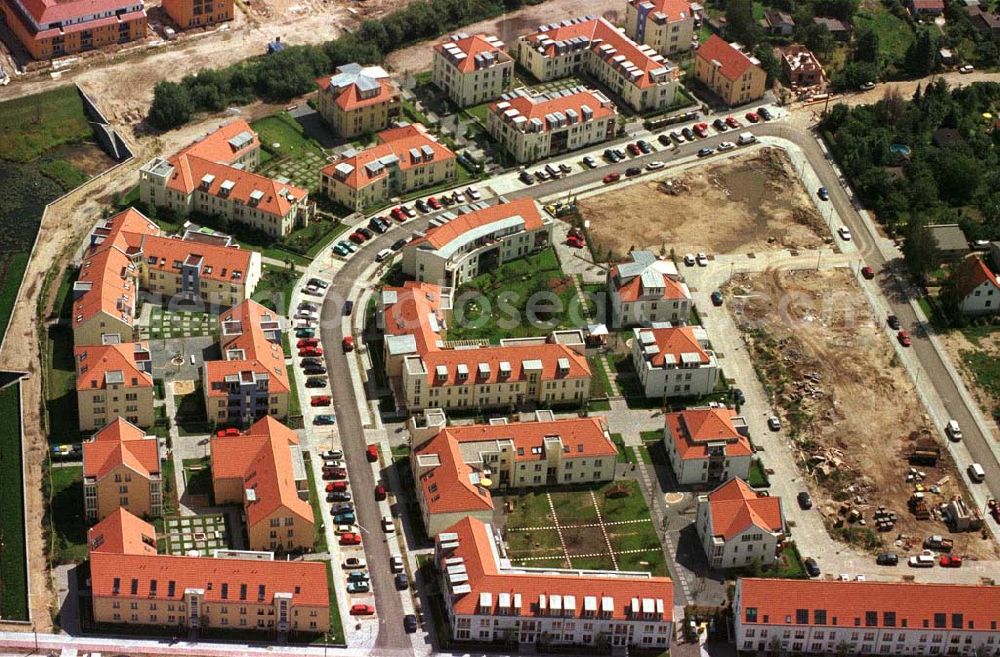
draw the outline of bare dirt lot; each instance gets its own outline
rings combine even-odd
[[[931,519],[917,520],[906,505],[918,482],[906,480],[911,468],[906,457],[918,439],[933,440],[927,418],[909,377],[899,363],[880,325],[873,319],[867,303],[849,269],[829,271],[787,271],[738,276],[727,286],[726,297],[733,299],[730,307],[749,345],[756,368],[795,443],[797,460],[807,472],[815,500],[834,536],[870,549],[894,544],[905,551],[907,542],[898,535],[909,537],[915,549],[926,535],[948,533],[948,529],[932,509],[965,492],[959,475],[946,450],[936,466],[916,466],[925,476],[922,481],[932,513]],[[956,554],[982,558],[998,556],[994,544],[975,533],[953,534]],[[874,532],[873,515],[878,505],[896,513],[899,522],[889,532]],[[852,509],[860,512],[868,526],[849,520]]]
[[[699,252],[718,254],[750,252],[783,249],[811,249],[829,240],[828,230],[808,194],[801,184],[786,154],[780,149],[766,148],[715,164],[688,170],[677,175],[649,180],[586,198],[578,203],[582,217],[590,221],[590,234],[595,253],[602,257],[610,250],[619,258],[636,246],[667,246],[679,254]]]
[[[948,352],[952,362],[961,373],[965,386],[979,405],[985,417],[1000,417],[1000,326],[974,326],[942,333],[938,336]],[[1000,440],[1000,429],[995,422],[990,427],[994,440]]]

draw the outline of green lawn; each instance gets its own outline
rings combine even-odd
[[[880,50],[884,62],[891,64],[901,64],[908,48],[915,39],[914,33],[908,22],[896,16],[881,3],[872,3],[872,8],[858,11],[853,18],[855,30],[867,26],[873,29],[879,36]]]
[[[213,490],[211,467],[211,461],[210,457],[183,459],[183,464],[186,489],[189,494],[199,496],[206,496],[211,497]]]
[[[64,275],[57,290],[56,297],[53,306],[53,316],[65,319],[71,318],[73,300],[71,292],[78,273],[74,267],[67,267]]]
[[[311,468],[307,463],[306,469],[310,495],[310,502],[313,510],[314,520],[314,551],[324,553],[328,551],[328,546],[324,526],[325,518],[323,504],[318,492],[312,466]]]
[[[251,126],[259,135],[263,151],[270,157],[262,160],[257,172],[273,177],[284,176],[297,185],[314,193],[319,189],[320,171],[327,163],[327,156],[319,144],[308,136],[301,125],[285,111],[253,122]]]
[[[65,192],[71,191],[85,182],[89,180],[89,176],[69,162],[64,160],[53,160],[40,164],[40,171],[46,176],[53,180],[60,185]]]
[[[759,459],[752,459],[748,479],[748,484],[752,487],[766,487],[770,486],[769,479]]]
[[[71,467],[49,467],[49,486],[50,552],[55,564],[78,563],[87,559],[87,524],[84,518],[83,477],[82,465]]]
[[[340,222],[322,221],[315,221],[308,226],[295,231],[282,241],[285,245],[297,252],[304,253],[307,257],[314,258],[327,246],[348,229],[349,225]]]
[[[23,276],[29,260],[29,252],[11,254],[5,257],[0,258],[0,336],[4,335],[10,320]]]
[[[341,618],[337,601],[337,596],[334,581],[334,575],[331,564],[327,561],[327,580],[330,598],[329,612],[330,614],[330,631],[327,637],[331,642],[341,644],[345,642],[345,637]]]
[[[75,381],[75,365],[73,351],[73,338],[69,328],[61,325],[51,325],[48,329],[47,356],[48,361],[46,405],[50,443],[74,442],[80,436]]]
[[[624,443],[623,436],[619,433],[612,433],[610,436],[618,451],[616,459],[618,463],[624,463],[628,462],[628,454]]]
[[[17,162],[28,162],[59,145],[80,142],[92,136],[92,130],[83,109],[83,103],[75,87],[70,85],[49,91],[0,103],[0,158]]]
[[[0,391],[0,417],[6,418],[0,430],[0,543],[3,547],[0,551],[0,617],[28,621],[27,572],[23,486],[19,384],[14,384]]]
[[[527,337],[546,335],[556,328],[570,328],[582,324],[582,315],[572,278],[563,274],[553,249],[549,247],[540,252],[506,263],[463,284],[457,292],[452,323],[447,336],[449,340],[486,339],[494,343],[503,338]]]
[[[253,294],[252,299],[271,309],[283,314],[287,312],[294,290],[294,286],[301,276],[301,272],[266,264],[262,265],[262,275]]]
[[[297,416],[301,415],[301,408],[297,386],[295,382],[293,365],[290,364],[286,366],[290,389],[289,407],[288,412],[289,416]]]
[[[794,544],[786,544],[781,553],[778,560],[775,564],[766,566],[756,563],[750,566],[736,569],[726,569],[727,577],[733,578],[740,577],[759,577],[793,579],[803,579],[807,578],[798,550]]]

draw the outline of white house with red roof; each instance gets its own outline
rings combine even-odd
[[[901,581],[847,581],[819,579],[801,580],[742,578],[737,581],[732,607],[736,649],[743,653],[827,654],[848,655],[912,655],[920,657],[954,655],[1000,656],[1000,587],[988,585],[921,583]]]
[[[517,43],[516,60],[537,79],[544,82],[558,79],[585,72],[618,94],[623,102],[636,112],[646,112],[666,108],[673,104],[679,87],[680,69],[660,55],[653,47],[638,44],[603,17],[583,16],[541,26],[534,32],[520,37]]]
[[[508,648],[515,644],[525,651],[537,645],[604,647],[619,651],[642,648],[667,651],[673,634],[673,582],[668,578],[654,576],[647,572],[612,571],[514,566],[507,554],[505,545],[491,524],[470,517],[461,520],[436,536],[434,557],[452,638],[456,641],[496,642]]]
[[[317,110],[339,137],[349,138],[386,129],[402,115],[401,92],[384,69],[379,66],[362,66],[356,62],[338,66],[333,76],[318,79]]]
[[[767,75],[757,59],[746,52],[744,47],[738,43],[729,43],[714,33],[709,39],[699,45],[695,59],[695,78],[708,87],[726,103],[731,106],[738,106],[761,98],[765,93]]]
[[[119,416],[100,430],[89,440],[83,443],[83,479],[85,517],[89,522],[103,519],[120,507],[140,517],[160,516],[162,512],[162,491],[161,468],[158,438],[153,435],[146,435],[143,430]]]
[[[490,490],[499,487],[525,488],[538,486],[579,484],[611,481],[615,474],[617,449],[610,437],[604,418],[596,417],[556,419],[550,411],[536,411],[534,421],[508,423],[505,418],[492,419],[489,424],[448,426],[445,412],[439,409],[426,409],[422,416],[413,416],[409,423],[413,456],[411,463],[425,526],[429,535],[435,535],[467,515],[491,523],[494,510]]]
[[[667,55],[691,49],[694,32],[695,17],[692,3],[687,0],[628,0],[626,6],[625,30],[627,35],[637,43],[648,45],[662,55]]]
[[[456,215],[447,215],[434,219],[422,235],[409,242],[402,251],[402,272],[415,279],[453,287],[507,262],[534,253],[552,244],[552,221],[530,197],[506,203],[499,203],[482,209]]]
[[[519,88],[504,94],[499,101],[489,107],[486,119],[488,132],[519,162],[531,162],[606,141],[614,137],[617,124],[617,108],[602,92],[579,86],[554,92],[537,94],[527,88]]]
[[[778,555],[778,550],[785,533],[785,528],[780,498],[776,496],[764,496],[755,491],[741,478],[733,478],[721,485],[710,493],[698,496],[696,527],[711,568],[736,568],[750,565],[756,562],[765,565],[774,562]]]
[[[321,170],[320,191],[331,199],[353,210],[360,210],[387,201],[392,197],[454,179],[456,172],[456,155],[442,144],[420,124],[398,123],[396,127],[383,130],[377,134],[377,144],[359,151],[347,150],[339,161],[329,164]]]
[[[666,414],[664,434],[665,446],[670,463],[678,482],[683,485],[713,485],[736,477],[746,480],[749,474],[753,452],[745,419],[736,415],[734,410],[721,405],[712,405],[704,408],[693,408]]]
[[[974,315],[995,314],[1000,311],[1000,283],[994,273],[979,255],[973,255],[968,257],[957,266],[955,274],[955,289],[959,302],[959,309],[964,314]]]
[[[629,261],[614,265],[608,272],[607,280],[614,326],[621,327],[667,322],[674,324],[683,324],[687,323],[693,303],[690,290],[679,274],[672,260],[658,258],[652,251],[632,251],[629,255]]]
[[[432,82],[447,94],[450,99],[461,108],[497,99],[510,85],[513,78],[514,60],[504,49],[504,43],[495,36],[483,34],[469,35],[461,31],[434,47]]]
[[[672,398],[701,396],[713,392],[721,375],[721,369],[714,353],[710,348],[707,332],[700,326],[673,326],[668,323],[653,323],[650,328],[633,328],[631,344],[633,364],[646,398]]]

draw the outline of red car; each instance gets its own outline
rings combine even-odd
[[[621,173],[610,173],[603,177],[602,182],[606,184],[611,183],[617,182],[621,177]]]
[[[911,346],[911,340],[910,336],[906,330],[900,330],[897,335],[897,339],[902,346],[907,347]]]
[[[229,428],[221,429],[217,430],[217,437],[230,437],[239,436],[240,432],[238,428],[231,427]]]
[[[354,350],[355,346],[354,343],[353,336],[348,335],[343,338],[342,343],[343,350],[346,352],[350,352]]]
[[[875,277],[875,273],[873,268],[869,266],[866,266],[861,269],[862,276],[866,279],[870,280]]]
[[[566,244],[571,247],[579,249],[585,247],[584,241],[581,237],[574,235],[567,237]]]
[[[361,233],[355,232],[350,235],[348,239],[352,242],[356,244],[361,244],[367,240]]]
[[[310,401],[311,406],[315,407],[326,406],[331,406],[331,400],[330,396],[313,396]]]
[[[314,357],[321,356],[323,353],[322,347],[316,346],[314,347],[306,347],[299,350],[299,357]]]
[[[431,197],[427,200],[427,204],[432,208],[436,210],[441,209],[442,205],[441,202],[436,199],[436,197]]]
[[[348,487],[348,483],[345,481],[335,481],[327,484],[325,488],[325,492],[343,492],[347,491]]]
[[[950,568],[958,568],[962,566],[962,559],[960,556],[944,555],[940,557],[939,563],[941,567]]]
[[[735,129],[741,127],[740,122],[732,116],[728,116],[725,120],[726,124]]]
[[[372,615],[376,612],[374,606],[366,604],[353,604],[350,609],[350,615],[355,616],[361,616]]]
[[[377,462],[379,457],[378,453],[378,449],[375,444],[367,445],[366,457],[369,462]]]
[[[380,484],[375,487],[374,492],[375,499],[378,501],[386,500],[387,495],[386,488]]]
[[[341,480],[346,479],[347,475],[346,469],[342,468],[323,468],[322,478],[325,480]]]
[[[705,123],[700,123],[693,126],[694,132],[701,138],[707,137],[708,133],[708,125]]]
[[[360,545],[362,542],[362,538],[360,534],[354,533],[347,533],[340,535],[339,542],[340,546],[347,546]]]
[[[641,150],[637,143],[630,143],[627,147],[628,152],[633,156],[637,156],[641,154]]]
[[[395,219],[400,223],[405,222],[408,218],[408,217],[404,210],[400,207],[397,207],[392,210],[390,214]]]
[[[299,340],[296,344],[296,348],[301,349],[309,347],[315,347],[319,345],[318,339],[314,338],[304,338]]]
[[[754,112],[748,112],[745,116],[746,120],[751,123],[758,123],[760,119],[758,115]]]

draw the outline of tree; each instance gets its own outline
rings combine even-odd
[[[825,57],[829,55],[833,48],[834,40],[832,35],[826,25],[812,23],[805,27],[803,31],[803,41],[808,48],[820,57]]]
[[[865,62],[877,65],[880,61],[880,41],[878,33],[869,27],[865,26],[858,31],[854,50],[852,56],[853,62]]]
[[[954,206],[961,206],[969,204],[979,187],[983,171],[981,161],[966,153],[955,149],[942,149],[937,153],[933,163],[932,171],[937,184],[939,194],[943,200]]]
[[[194,108],[189,94],[186,88],[176,83],[164,81],[157,84],[154,88],[154,97],[149,116],[150,123],[155,127],[162,130],[168,130],[187,123],[190,119]]]
[[[918,33],[917,37],[907,50],[904,59],[904,68],[911,77],[923,77],[935,70],[937,62],[937,54],[936,39],[930,30],[924,29]]]
[[[759,27],[753,17],[753,7],[752,0],[729,0],[726,7],[726,34],[728,39],[739,42],[748,47],[753,47],[759,39]]]
[[[771,47],[765,44],[761,44],[755,49],[754,54],[756,58],[760,61],[761,68],[767,73],[767,85],[770,86],[773,82],[781,77],[781,66]]]
[[[934,237],[928,227],[924,218],[917,216],[911,216],[906,232],[903,248],[904,259],[911,274],[922,283],[930,272],[937,268],[940,262],[940,254]]]

